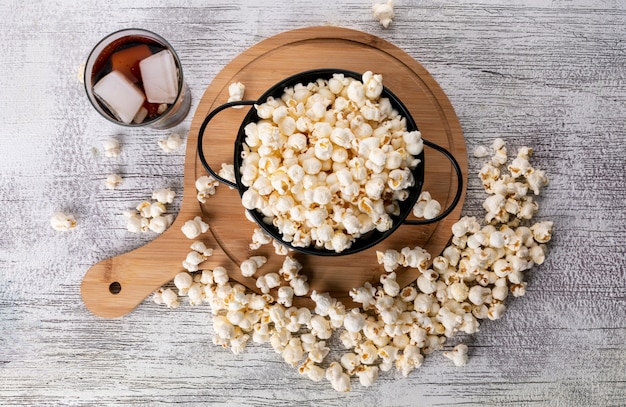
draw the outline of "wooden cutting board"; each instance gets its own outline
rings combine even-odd
[[[429,73],[408,54],[385,40],[366,33],[343,28],[326,26],[299,29],[282,33],[258,43],[234,59],[215,77],[200,101],[191,125],[187,141],[183,199],[180,211],[173,225],[153,241],[135,250],[97,263],[87,271],[81,286],[83,300],[90,311],[102,317],[119,317],[131,311],[156,289],[172,280],[183,269],[182,262],[190,250],[191,241],[182,234],[181,227],[187,220],[199,215],[210,224],[210,231],[198,238],[214,249],[214,255],[202,264],[202,268],[226,267],[231,278],[256,291],[255,279],[241,276],[238,265],[251,255],[268,256],[268,263],[259,270],[259,274],[278,271],[285,256],[276,255],[271,244],[254,251],[249,250],[252,233],[257,226],[246,219],[238,192],[223,185],[202,205],[196,198],[195,180],[206,173],[197,156],[196,145],[200,126],[205,116],[228,99],[228,86],[234,82],[242,82],[246,87],[244,99],[256,99],[274,84],[291,75],[315,68],[339,68],[360,72],[371,71],[382,74],[384,85],[397,95],[409,109],[424,138],[444,147],[454,155],[460,165],[466,186],[467,174],[466,147],[461,128],[453,108],[443,91]],[[451,225],[459,219],[465,195],[465,186],[460,202],[447,218],[435,224],[423,226],[402,225],[388,238],[373,248],[348,256],[324,257],[290,253],[304,265],[302,273],[307,275],[312,290],[330,293],[349,307],[353,305],[348,294],[349,290],[368,282],[376,284],[384,270],[376,261],[376,250],[420,246],[435,256],[443,251],[451,236]],[[203,145],[207,159],[213,168],[219,169],[222,163],[233,163],[234,141],[248,106],[241,109],[227,109],[213,119],[206,132]],[[456,191],[456,178],[450,163],[440,154],[426,147],[424,188],[446,208],[452,201]],[[398,280],[404,287],[417,277],[417,270],[398,270]],[[311,300],[307,296],[294,303],[300,306],[311,306]]]

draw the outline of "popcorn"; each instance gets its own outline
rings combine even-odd
[[[539,243],[546,243],[550,241],[552,234],[553,221],[545,221],[543,222],[536,223],[530,227],[534,239]]]
[[[402,265],[405,267],[416,268],[421,271],[425,271],[428,263],[431,257],[429,253],[425,250],[417,246],[412,249],[406,247],[401,249],[401,253],[403,260]]]
[[[473,153],[474,157],[478,158],[482,158],[487,157],[491,153],[490,149],[484,146],[480,145],[474,148]]]
[[[169,204],[173,203],[176,193],[169,188],[162,188],[154,191],[151,198],[162,204]]]
[[[468,346],[464,344],[460,344],[455,346],[453,350],[444,352],[443,353],[444,356],[449,359],[452,360],[455,366],[463,366],[467,364],[468,358]]]
[[[308,357],[307,361],[318,363],[322,363],[327,355],[329,354],[330,348],[326,346],[326,341],[318,341],[316,337],[309,333],[301,335],[301,339],[303,344],[303,349],[308,353]]]
[[[253,232],[252,238],[252,242],[249,246],[250,250],[255,250],[259,248],[263,245],[272,242],[272,237],[267,234],[260,228],[255,228]]]
[[[326,377],[336,391],[343,392],[349,392],[351,389],[350,378],[343,370],[342,366],[337,362],[332,362],[329,366],[326,371]]]
[[[423,191],[420,195],[416,203],[413,208],[413,215],[419,218],[432,219],[438,216],[441,211],[441,204],[437,201],[433,199],[428,191]]]
[[[166,139],[162,139],[157,142],[159,146],[165,153],[170,153],[178,149],[182,144],[182,140],[179,134],[175,133],[171,133]]]
[[[207,259],[201,254],[195,251],[192,251],[187,254],[186,259],[182,263],[183,267],[187,270],[192,272],[199,270],[199,265]]]
[[[220,286],[224,286],[229,280],[228,274],[226,269],[221,266],[219,266],[213,269],[213,278],[214,282]]]
[[[351,312],[347,313],[343,321],[344,326],[348,332],[355,333],[361,331],[365,325],[365,316],[359,312],[359,308],[354,308]]]
[[[80,83],[83,84],[84,82],[84,77],[85,63],[81,63],[78,68],[77,74],[77,78]]]
[[[148,220],[148,229],[156,233],[160,234],[164,232],[173,222],[174,216],[170,214],[162,215],[155,216]]]
[[[234,82],[230,84],[228,89],[229,93],[229,97],[227,101],[227,102],[231,102],[242,101],[245,91],[245,86],[243,83],[239,82]],[[240,108],[244,106],[235,106],[236,108]]]
[[[392,297],[396,297],[400,291],[400,287],[396,280],[396,272],[392,272],[386,275],[381,275],[380,280],[383,290],[385,294]]]
[[[359,365],[360,367],[360,359],[358,355],[349,351],[341,356],[340,363],[345,370],[346,373],[350,376],[354,375]]]
[[[270,292],[270,290],[279,286],[280,284],[280,277],[277,273],[268,273],[257,278],[256,282],[256,286],[260,289],[262,293],[266,294]]]
[[[218,175],[227,180],[233,183],[236,183],[234,168],[233,164],[228,164],[222,163],[221,165],[221,169],[219,170]]]
[[[193,278],[188,272],[182,272],[177,274],[174,278],[174,283],[179,291],[179,295],[182,296],[186,295],[193,282]]]
[[[376,302],[374,297],[376,293],[376,289],[368,282],[366,282],[363,287],[356,288],[352,289],[349,293],[350,297],[356,302],[362,304],[362,308],[365,310],[371,309],[375,304]]]
[[[69,214],[66,214],[62,212],[55,212],[52,216],[50,220],[50,224],[53,229],[59,231],[65,232],[75,228],[78,225],[73,215]]]
[[[303,296],[307,294],[309,290],[309,285],[307,282],[307,277],[305,276],[298,276],[289,281],[290,286],[294,289],[294,295],[297,296]]]
[[[211,257],[213,253],[213,249],[207,247],[205,243],[201,241],[196,241],[189,247],[194,251],[199,253],[205,257]]]
[[[105,156],[110,158],[114,158],[119,156],[121,152],[120,145],[119,141],[115,138],[113,137],[109,137],[103,141],[104,152]]]
[[[250,258],[245,260],[241,263],[240,268],[241,272],[244,277],[252,277],[256,272],[259,268],[267,262],[267,258],[263,256],[253,256]]]
[[[217,187],[219,183],[216,179],[211,176],[204,175],[195,180],[195,185],[197,192],[197,200],[202,203],[206,203],[206,199],[210,196],[214,195]]]
[[[379,374],[379,368],[376,366],[371,366],[359,365],[356,369],[355,374],[358,376],[360,384],[365,387],[372,386],[378,378]]]
[[[189,239],[194,239],[203,233],[207,232],[209,228],[208,224],[204,222],[200,216],[196,216],[194,219],[186,221],[184,225],[181,228],[184,235]]]
[[[180,304],[178,300],[178,297],[174,291],[169,288],[168,288],[163,291],[162,292],[160,297],[164,304],[169,308],[177,308]]]
[[[476,305],[480,305],[491,302],[491,291],[489,288],[480,286],[481,285],[475,285],[470,288],[468,294],[468,298],[471,303]]]
[[[112,190],[118,187],[122,182],[122,178],[117,174],[109,174],[105,180],[105,187],[108,189]]]
[[[399,265],[404,262],[404,258],[397,250],[389,249],[384,252],[376,251],[377,260],[379,264],[383,264],[385,271],[389,272],[393,271],[398,268]]]
[[[320,315],[313,315],[309,323],[309,328],[311,331],[311,333],[320,339],[328,339],[332,336],[332,331],[329,320]]]
[[[165,205],[158,202],[154,202],[144,201],[138,205],[137,205],[136,209],[142,217],[148,219],[160,216],[165,213],[166,210]]]
[[[297,366],[298,362],[304,357],[304,350],[302,347],[300,339],[296,338],[291,338],[287,344],[282,351],[282,356],[286,363],[287,363],[294,367]]]
[[[311,294],[311,298],[315,303],[315,313],[322,316],[326,316],[329,314],[331,307],[335,305],[336,301],[327,293],[318,293],[314,290]]]
[[[292,287],[288,286],[283,286],[278,289],[278,296],[276,300],[279,304],[283,305],[286,307],[291,307],[294,294],[294,290]]]
[[[291,257],[285,257],[281,268],[278,272],[281,276],[287,282],[291,281],[297,277],[299,272],[302,268],[302,266],[295,258]]]
[[[423,363],[424,357],[420,352],[419,347],[414,345],[410,345],[405,347],[402,354],[398,355],[396,361],[396,368],[401,372],[404,377],[408,377],[409,373],[413,370],[420,367]]]
[[[325,378],[325,374],[326,374],[325,370],[318,366],[314,364],[313,360],[307,359],[298,369],[299,373],[308,377],[310,380],[318,382]]]
[[[395,15],[393,7],[395,6],[392,0],[388,0],[387,3],[377,3],[373,5],[372,10],[373,17],[378,20],[384,28],[388,28],[392,20]]]
[[[189,301],[190,305],[199,305],[203,303],[205,299],[205,295],[202,284],[197,283],[193,283],[188,289],[187,294]]]
[[[127,218],[127,222],[126,226],[128,231],[132,233],[138,233],[145,232],[149,230],[149,226],[150,220],[142,217],[138,214],[134,212],[127,211],[124,213]]]

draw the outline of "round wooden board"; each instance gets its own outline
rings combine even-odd
[[[467,175],[466,147],[460,124],[446,95],[429,73],[405,52],[388,42],[370,34],[343,28],[326,26],[299,29],[282,33],[256,44],[231,61],[214,79],[201,98],[189,131],[185,160],[183,200],[180,211],[173,225],[153,241],[135,250],[97,263],[88,270],[81,285],[82,298],[89,311],[103,317],[119,317],[131,311],[156,289],[166,283],[183,270],[182,261],[190,250],[191,241],[182,234],[181,227],[186,221],[200,215],[211,225],[210,232],[198,238],[214,249],[214,253],[201,267],[205,268],[226,267],[231,278],[256,291],[255,279],[242,277],[238,265],[251,255],[265,255],[269,261],[257,273],[277,272],[285,257],[276,255],[271,244],[254,251],[249,250],[253,229],[258,226],[246,219],[238,192],[223,186],[217,187],[217,193],[201,205],[196,198],[195,180],[206,173],[197,156],[197,139],[200,126],[205,116],[228,99],[228,86],[234,82],[241,82],[246,86],[245,99],[256,99],[266,90],[287,76],[315,68],[339,68],[360,72],[371,71],[382,74],[384,84],[402,100],[413,116],[424,138],[448,149],[457,159],[464,177],[463,195],[454,211],[444,220],[428,226],[402,225],[388,238],[373,248],[347,256],[325,257],[306,255],[296,252],[290,253],[303,264],[302,274],[307,275],[312,290],[330,293],[349,307],[353,304],[347,292],[368,282],[377,283],[384,269],[376,261],[376,250],[420,246],[437,256],[445,247],[451,236],[451,225],[459,219],[464,200]],[[203,146],[209,163],[217,170],[224,163],[233,164],[235,138],[247,108],[227,109],[216,116],[207,129]],[[454,172],[447,159],[433,150],[425,148],[425,188],[445,208],[453,199],[457,187]],[[399,283],[405,286],[417,277],[417,270],[397,270]],[[307,296],[293,302],[299,306],[312,304]]]
[[[407,54],[384,40],[365,33],[334,27],[313,27],[283,33],[259,43],[236,58],[213,80],[200,102],[190,132],[196,136],[203,119],[209,112],[228,100],[228,85],[239,81],[246,86],[245,99],[254,101],[269,88],[284,78],[303,71],[319,68],[339,68],[359,72],[372,71],[383,75],[383,83],[406,104],[424,137],[448,149],[458,160],[466,180],[467,176],[466,148],[461,129],[453,109],[444,93],[427,71]],[[302,273],[307,275],[312,289],[328,293],[350,304],[348,293],[352,288],[362,286],[365,282],[376,283],[384,271],[376,259],[376,250],[419,246],[438,256],[451,237],[451,225],[458,220],[463,201],[456,208],[444,221],[428,226],[403,225],[386,240],[370,249],[352,255],[331,257],[307,255],[294,251],[289,254],[298,259],[304,266]],[[265,255],[269,261],[258,273],[277,271],[285,256],[276,255],[271,244],[254,251],[248,250],[253,230],[258,226],[245,218],[238,191],[221,186],[217,194],[209,199],[203,207],[203,212],[219,245],[237,265],[252,255]],[[239,109],[228,109],[216,116],[207,129],[203,145],[208,161],[214,169],[219,169],[222,163],[233,163],[234,142],[243,118],[250,107]],[[424,188],[445,207],[453,200],[456,190],[455,176],[449,161],[439,153],[426,148]],[[404,286],[416,278],[418,270],[398,270],[398,281]],[[256,290],[253,280],[244,279],[236,273],[231,277]],[[196,178],[206,173],[198,158],[196,164]]]

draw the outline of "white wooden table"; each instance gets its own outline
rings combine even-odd
[[[396,18],[386,31],[371,17],[371,1],[294,0],[281,5],[260,1],[144,1],[103,3],[94,1],[22,2],[7,0],[0,2],[0,153],[0,405],[356,405],[371,406],[425,405],[626,406],[626,42],[626,5],[620,1],[590,0],[396,1]],[[94,43],[109,32],[128,27],[148,28],[168,38],[179,54],[194,98],[191,115],[175,130],[185,135],[198,100],[215,75],[235,56],[263,39],[290,29],[327,24],[365,31],[396,44],[425,66],[447,93],[459,117],[469,151],[500,136],[512,147],[533,146],[535,166],[546,170],[552,181],[540,200],[539,218],[555,221],[555,234],[546,263],[529,271],[527,296],[511,300],[503,320],[483,323],[479,333],[448,342],[446,350],[461,340],[469,345],[470,363],[457,368],[439,352],[427,356],[423,366],[404,379],[398,372],[383,374],[371,389],[355,384],[351,394],[336,393],[327,382],[314,383],[301,376],[267,346],[250,345],[239,357],[211,343],[212,330],[208,305],[168,310],[147,300],[132,313],[116,320],[93,316],[81,301],[79,285],[90,265],[141,246],[156,236],[129,234],[122,212],[149,197],[155,188],[182,189],[184,148],[168,154],[156,145],[169,131],[125,130],[102,120],[88,103],[76,74]],[[463,214],[481,216],[484,195],[478,179],[471,175]],[[58,210],[74,213],[80,226],[68,233],[55,232],[49,225],[50,215]],[[122,155],[113,161],[102,156],[102,139],[114,135],[122,140]],[[103,179],[112,171],[124,176],[124,184],[114,192],[103,188]],[[469,156],[470,174],[475,174],[483,162]],[[180,205],[178,199],[169,210],[175,214]]]

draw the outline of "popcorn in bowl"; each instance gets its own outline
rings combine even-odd
[[[248,123],[244,128],[245,136],[241,151],[240,181],[245,190],[242,194],[242,203],[245,209],[261,212],[264,221],[276,227],[285,242],[296,248],[312,247],[340,253],[351,247],[355,240],[373,231],[386,232],[395,225],[392,217],[400,215],[398,202],[406,200],[416,183],[414,171],[421,161],[423,143],[419,130],[407,130],[406,118],[402,117],[383,93],[382,76],[368,71],[363,74],[360,80],[342,73],[335,73],[331,77],[287,87],[280,98],[269,97],[255,107],[259,120]]]

